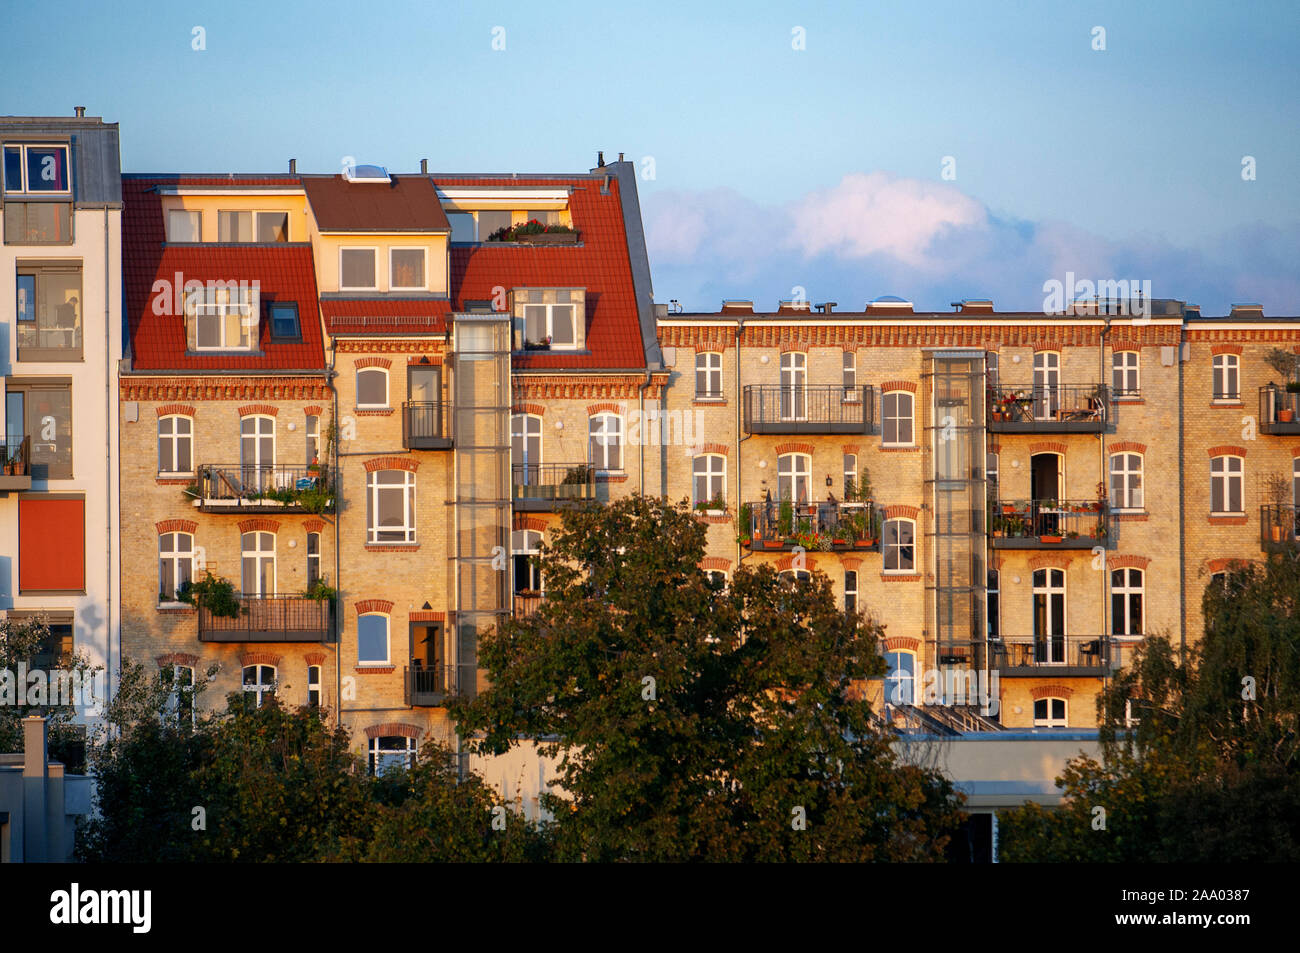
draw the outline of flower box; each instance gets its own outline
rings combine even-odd
[[[1056,535],[1040,535],[1039,539],[1041,543],[1057,544],[1063,541],[1063,537]]]
[[[577,244],[579,236],[579,232],[543,232],[516,236],[515,241],[522,244],[543,244],[547,245],[564,244]]]

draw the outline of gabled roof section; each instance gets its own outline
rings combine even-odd
[[[306,244],[264,245],[164,245],[165,232],[158,186],[214,186],[230,184],[231,178],[219,176],[123,176],[122,262],[124,295],[133,371],[199,371],[226,372],[325,371],[325,362],[312,251]],[[174,311],[176,276],[184,281],[258,281],[261,303],[258,349],[248,354],[187,354],[187,338],[183,315],[154,313],[155,281],[165,281],[173,299],[170,310]],[[296,302],[302,336],[300,340],[272,339],[266,310],[269,302]],[[239,177],[239,185],[297,185],[297,176]]]
[[[430,179],[422,175],[392,176],[389,182],[350,182],[341,175],[328,176],[303,176],[302,180],[318,227],[322,232],[450,232],[450,225]]]
[[[436,176],[439,187],[570,188],[569,210],[580,237],[577,245],[524,245],[488,243],[451,246],[451,295],[454,310],[468,310],[468,302],[493,300],[498,286],[510,289],[530,287],[585,288],[587,304],[586,351],[577,353],[534,351],[513,355],[515,371],[644,368],[648,365],[642,331],[642,307],[639,303],[622,196],[622,179],[611,166],[607,175],[549,176]],[[646,300],[647,317],[653,338],[653,301]]]

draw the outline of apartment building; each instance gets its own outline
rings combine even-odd
[[[122,346],[120,249],[122,204],[117,125],[86,116],[79,106],[74,117],[0,117],[0,152],[3,156],[3,243],[0,248],[0,386],[4,394],[4,440],[0,476],[0,610],[10,619],[41,617],[49,625],[51,637],[43,661],[52,667],[74,650],[113,674],[118,666],[119,555],[116,458],[118,437],[114,395]],[[78,708],[79,722],[94,724],[102,697]]]
[[[938,732],[1095,727],[1095,696],[1145,637],[1197,640],[1204,587],[1233,561],[1258,559],[1264,550],[1295,545],[1300,451],[1295,356],[1300,350],[1300,322],[1264,316],[1258,306],[1236,306],[1227,318],[1203,318],[1196,307],[1175,301],[1091,302],[1063,315],[996,312],[990,300],[963,300],[949,313],[924,313],[889,295],[851,313],[805,302],[784,302],[773,312],[756,311],[750,301],[729,301],[716,313],[670,313],[660,305],[659,336],[670,378],[666,402],[669,412],[698,413],[705,435],[686,458],[667,456],[668,497],[690,496],[711,526],[705,570],[726,574],[742,561],[768,564],[796,578],[815,569],[826,573],[847,607],[865,609],[886,625],[883,653],[891,672],[875,695],[898,726]]]

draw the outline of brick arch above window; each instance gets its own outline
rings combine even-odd
[[[811,573],[816,567],[815,559],[811,556],[805,554],[791,554],[782,557],[776,563],[777,571],[805,571]],[[803,565],[801,568],[794,565],[795,558],[802,555]]]
[[[167,669],[177,665],[194,668],[200,660],[200,656],[189,653],[182,653],[176,652],[161,655],[156,658],[157,663],[160,669]]]
[[[882,644],[885,651],[909,651],[915,653],[919,653],[921,648],[921,640],[913,637],[895,636],[897,637],[888,637],[882,640]]]
[[[409,621],[414,622],[445,622],[445,612],[438,610],[414,610],[409,613]]]
[[[237,410],[238,415],[242,417],[256,415],[262,415],[275,417],[279,414],[279,407],[268,404],[250,404],[241,406]]]
[[[530,402],[517,403],[512,406],[512,413],[519,414],[525,414],[539,416],[543,416],[547,408],[542,404]]]
[[[1074,689],[1064,685],[1058,684],[1050,684],[1029,689],[1032,699],[1037,700],[1048,697],[1059,697],[1068,699],[1075,693]]]
[[[842,568],[849,571],[854,571],[859,570],[863,562],[861,558],[855,557],[842,557],[841,562]]]
[[[326,525],[325,521],[320,519],[308,519],[303,524],[303,530],[308,533],[318,533],[323,531]]]
[[[397,469],[413,472],[418,471],[420,465],[419,461],[406,457],[389,456],[373,458],[364,462],[363,466],[366,472]]]
[[[592,416],[604,413],[611,413],[617,415],[621,415],[624,411],[624,407],[616,403],[607,401],[587,405],[586,411],[588,416]]]
[[[892,520],[897,519],[908,519],[915,520],[919,517],[920,507],[901,504],[893,504],[885,507],[884,511],[886,519]]]
[[[914,381],[900,380],[883,381],[880,387],[881,392],[900,391],[908,391],[915,394],[917,390],[917,385]]]
[[[253,518],[240,521],[237,526],[241,533],[246,533],[258,531],[277,533],[281,524],[275,520],[264,518]]]
[[[163,534],[175,532],[181,532],[190,534],[194,534],[197,530],[197,524],[194,520],[180,519],[168,519],[154,523],[158,534]]]
[[[856,455],[861,453],[861,445],[857,444],[848,444],[846,445],[842,445],[841,449],[843,454],[847,454]]]
[[[729,572],[731,568],[732,560],[722,557],[703,557],[699,563],[699,569],[706,571],[716,571]]]
[[[1062,349],[1062,344],[1055,342],[1036,342],[1033,346],[1034,353],[1037,354],[1043,352],[1059,353]]]
[[[303,414],[311,416],[319,416],[323,414],[324,408],[317,405],[312,405],[303,408]]]
[[[1038,555],[1028,559],[1028,569],[1033,570],[1048,568],[1067,569],[1079,553],[1078,551],[1068,552],[1063,551]]]
[[[774,451],[778,456],[794,453],[805,454],[812,455],[815,449],[814,444],[802,442],[789,442],[775,446]]]
[[[380,599],[371,599],[367,600],[360,600],[353,605],[358,615],[374,613],[391,614],[394,604],[392,601]]]
[[[522,515],[514,515],[512,526],[513,530],[520,531],[529,530],[543,533],[547,530],[549,525],[547,520],[542,517]]]
[[[1212,458],[1222,456],[1235,456],[1244,457],[1247,453],[1246,448],[1232,445],[1221,445],[1208,448],[1207,453]]]
[[[253,665],[269,665],[278,668],[283,664],[283,656],[265,651],[249,651],[241,653],[238,657],[241,667],[247,667]]]
[[[174,403],[160,405],[155,408],[156,414],[159,417],[176,415],[192,417],[195,415],[196,409],[193,405]]]
[[[810,347],[804,342],[793,342],[787,341],[781,343],[779,349],[779,353],[783,355],[789,353],[801,353],[806,354]]]
[[[696,455],[723,455],[725,456],[729,454],[729,446],[720,443],[713,442],[700,445],[697,449]]]
[[[1151,558],[1133,554],[1114,554],[1106,557],[1105,564],[1107,569],[1135,568],[1145,570],[1151,562]]]
[[[1109,445],[1108,452],[1113,453],[1119,453],[1126,452],[1146,455],[1148,445],[1134,441],[1117,441]]]
[[[1216,356],[1222,354],[1232,354],[1240,356],[1243,351],[1243,346],[1235,344],[1218,344],[1212,346],[1211,351],[1212,356]]]
[[[304,660],[307,665],[315,665],[319,666],[324,664],[329,656],[322,652],[313,652],[305,655]]]
[[[1216,558],[1205,561],[1204,571],[1210,574],[1226,572],[1251,565],[1251,561],[1239,558],[1228,557],[1230,558]]]
[[[391,368],[392,360],[388,358],[374,357],[365,357],[357,359],[354,363],[355,369],[362,369],[376,367],[386,369]]]
[[[415,725],[404,723],[388,722],[364,728],[367,739],[388,736],[402,736],[418,740],[424,732],[421,728]]]
[[[1052,453],[1064,456],[1067,451],[1067,447],[1064,443],[1058,442],[1037,442],[1029,445],[1028,450],[1030,456],[1041,453]]]

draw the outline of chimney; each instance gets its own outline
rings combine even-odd
[[[619,162],[623,162],[624,160],[624,154],[623,152],[619,152]]]
[[[296,174],[296,158],[291,158],[289,161],[289,174]]]
[[[428,174],[428,159],[423,157],[420,161],[420,172],[423,176]]]
[[[598,156],[597,167],[604,167],[605,164],[603,156],[603,150],[598,152]]]
[[[835,302],[825,302],[815,305],[820,312],[828,314],[833,312],[834,307],[839,303]]]
[[[84,118],[86,106],[74,106],[74,114],[76,118]]]

